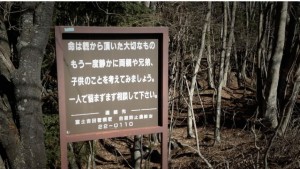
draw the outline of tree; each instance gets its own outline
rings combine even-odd
[[[220,132],[221,111],[221,97],[223,85],[224,71],[224,65],[226,52],[227,40],[227,7],[229,2],[224,2],[223,7],[223,12],[224,14],[222,32],[223,32],[222,41],[222,50],[220,60],[219,73],[219,77],[217,91],[217,98],[216,115],[215,130],[214,134],[215,140],[217,143],[221,141]]]
[[[195,135],[193,131],[193,121],[195,118],[195,116],[193,110],[193,101],[194,93],[196,82],[197,77],[200,66],[201,61],[203,53],[205,46],[205,41],[208,24],[211,14],[211,2],[208,2],[208,11],[206,15],[205,22],[203,26],[203,28],[201,38],[201,42],[199,54],[197,60],[192,77],[191,84],[189,92],[189,102],[190,104],[188,108],[188,137],[196,138],[195,137]],[[196,130],[196,125],[195,128]]]
[[[235,2],[233,2],[232,13],[230,18],[231,18],[230,30],[228,42],[226,50],[225,61],[224,73],[223,84],[226,88],[227,85],[227,78],[230,64],[230,60],[231,52],[233,44],[234,38],[234,32],[235,20],[235,16],[237,3]],[[230,9],[228,4],[228,13],[230,12],[229,9]]]
[[[7,163],[7,168],[46,168],[46,156],[44,142],[44,128],[43,126],[41,96],[42,92],[41,79],[41,70],[44,53],[48,40],[49,33],[52,22],[52,15],[54,3],[42,2],[25,2],[18,4],[20,6],[20,21],[18,42],[14,51],[9,43],[13,41],[7,35],[7,30],[12,28],[4,26],[11,21],[2,14],[10,14],[10,8],[6,8],[2,13],[0,35],[1,33],[0,44],[1,42],[0,59],[0,72],[1,82],[0,93],[0,132],[2,136],[0,138],[0,146],[5,150],[0,152],[1,156]],[[17,55],[18,60],[18,64],[14,64],[10,58],[14,57],[11,55]],[[4,1],[1,5],[7,6]]]
[[[207,59],[208,69],[206,70],[208,70],[207,74],[208,72],[208,77],[209,87],[215,89],[214,74],[212,55],[211,48],[211,27],[210,29],[211,25],[211,15],[209,19],[208,18],[207,34]]]
[[[286,39],[287,39],[283,54],[284,59],[282,60],[280,70],[280,76],[278,84],[278,102],[280,106],[280,112],[281,122],[278,127],[279,129],[279,135],[282,136],[286,130],[294,110],[294,106],[300,89],[299,85],[300,75],[300,43],[299,26],[299,22],[297,22],[297,16],[300,16],[299,10],[300,8],[299,3],[290,3],[289,14],[290,19],[287,25],[287,31]]]
[[[283,2],[278,6],[282,6],[280,10],[277,12],[280,14],[279,17],[277,30],[275,33],[276,43],[274,49],[274,51],[271,57],[268,70],[265,91],[264,95],[265,99],[264,106],[265,110],[264,111],[264,115],[265,119],[269,122],[272,128],[276,128],[278,125],[278,114],[279,110],[277,106],[277,90],[279,78],[280,67],[282,59],[285,40],[285,35],[287,15],[288,2]]]
[[[142,137],[144,136],[140,135],[135,135],[134,138],[133,155],[134,169],[141,169],[142,165]]]

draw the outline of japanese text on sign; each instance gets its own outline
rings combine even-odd
[[[67,129],[67,134],[74,134],[88,131],[111,130],[121,128],[132,128],[139,127],[156,126],[158,122],[158,68],[158,39],[149,39],[131,40],[125,39],[123,40],[65,40],[65,62],[66,86],[68,114]]]
[[[154,50],[155,48],[155,42],[151,41],[150,42],[146,41],[142,42],[143,41],[134,41],[116,42],[106,41],[102,42],[100,41],[96,42],[82,41],[84,42],[78,41],[71,41],[69,42],[68,43],[68,50],[71,51],[109,51],[118,50],[122,51],[129,50]]]

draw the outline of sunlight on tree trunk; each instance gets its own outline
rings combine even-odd
[[[269,122],[272,128],[276,128],[278,124],[277,113],[278,113],[277,100],[277,90],[279,78],[279,74],[280,66],[283,54],[283,51],[285,39],[285,29],[286,25],[287,13],[288,2],[282,2],[282,6],[280,13],[279,27],[276,33],[276,37],[277,39],[274,53],[271,58],[268,71],[268,75],[266,83],[265,97],[266,101],[265,100],[265,105],[266,111],[265,109],[264,117],[266,118],[267,122]]]

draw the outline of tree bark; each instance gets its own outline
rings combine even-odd
[[[1,135],[3,135],[6,137],[0,137],[0,141],[3,148],[5,152],[0,152],[1,156],[5,155],[8,158],[3,160],[9,161],[8,162],[8,166],[13,169],[18,168],[24,168],[25,164],[24,157],[24,155],[22,151],[23,147],[20,140],[19,139],[19,134],[18,129],[16,125],[12,116],[12,111],[7,97],[6,94],[2,96],[0,96],[0,111],[1,109],[0,118],[0,131]],[[3,85],[3,83],[0,84]]]
[[[211,28],[210,30],[211,22],[211,15],[209,19],[208,18],[207,34],[207,53],[208,53],[207,57],[208,71],[208,75],[209,87],[215,89],[214,73],[214,69],[213,65],[211,49]]]
[[[256,98],[258,103],[259,113],[262,114],[263,114],[264,107],[263,86],[263,79],[262,62],[264,62],[263,58],[262,54],[263,55],[266,47],[265,44],[265,32],[266,28],[264,23],[267,22],[265,18],[265,12],[263,11],[267,10],[264,6],[262,2],[260,5],[259,3],[259,19],[258,34],[257,53],[257,61],[256,76],[257,74],[256,81]]]
[[[267,122],[270,123],[270,127],[272,128],[276,128],[278,124],[277,113],[278,113],[277,100],[277,90],[279,78],[279,74],[280,66],[283,54],[283,51],[285,39],[285,29],[286,25],[287,13],[288,2],[283,2],[279,4],[283,5],[282,6],[280,11],[279,25],[276,34],[277,41],[276,42],[275,50],[272,56],[271,57],[269,66],[268,70],[268,74],[265,91],[265,104],[266,110],[265,108],[264,116]]]
[[[15,69],[10,59],[10,48],[8,39],[7,34],[7,32],[3,18],[0,18],[0,75],[4,75],[2,76],[6,78],[6,80],[10,81],[11,75]]]
[[[251,17],[251,3],[253,2],[245,2],[245,6],[246,22],[246,46],[245,51],[244,58],[240,59],[242,60],[241,67],[241,72],[239,74],[239,78],[243,80],[245,84],[245,82],[247,77],[246,72],[247,63],[247,59],[249,56],[249,31],[250,33],[249,21]]]
[[[0,78],[0,133],[4,136],[0,136],[0,143],[4,150],[0,152],[0,156],[8,158],[6,159],[2,159],[8,163],[6,167],[14,169],[15,168],[24,168],[25,164],[23,160],[24,156],[21,152],[22,148],[22,145],[19,139],[19,133],[17,124],[14,119],[15,117],[13,111],[15,99],[13,95],[14,95],[11,79],[12,74],[15,70],[14,66],[10,59],[10,49],[8,37],[6,28],[4,22],[4,18],[0,18]]]
[[[236,2],[233,2],[232,12],[231,17],[231,21],[229,37],[227,47],[226,49],[225,64],[224,72],[223,85],[225,88],[227,85],[227,81],[228,77],[227,79],[230,63],[230,59],[232,47],[234,39],[234,30],[235,20],[236,6]],[[229,14],[229,11],[228,12]]]
[[[10,59],[10,46],[9,46],[5,27],[1,18],[0,43],[0,75],[2,75],[0,79],[1,83],[0,92],[3,93],[0,97],[0,133],[5,135],[5,137],[0,137],[0,141],[4,151],[0,153],[6,155],[8,164],[10,169],[33,168],[46,168],[46,156],[44,144],[44,135],[41,104],[41,66],[43,58],[44,50],[48,41],[49,32],[52,21],[53,3],[39,2],[24,2],[22,5],[21,34],[19,44],[18,53],[20,58],[18,70],[14,67]]]
[[[228,2],[224,2],[223,5],[223,11],[224,15],[223,28],[222,47],[222,51],[220,60],[219,73],[219,82],[217,92],[217,98],[216,115],[216,119],[214,136],[215,138],[215,143],[219,143],[221,141],[220,132],[221,111],[221,96],[223,84],[224,72],[224,64],[226,52],[227,36],[227,10]]]

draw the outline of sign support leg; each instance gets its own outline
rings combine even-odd
[[[162,132],[162,137],[161,152],[161,163],[162,169],[168,169],[168,136],[167,132]]]
[[[68,165],[67,150],[67,143],[65,142],[60,144],[61,148],[61,169],[68,169]]]

